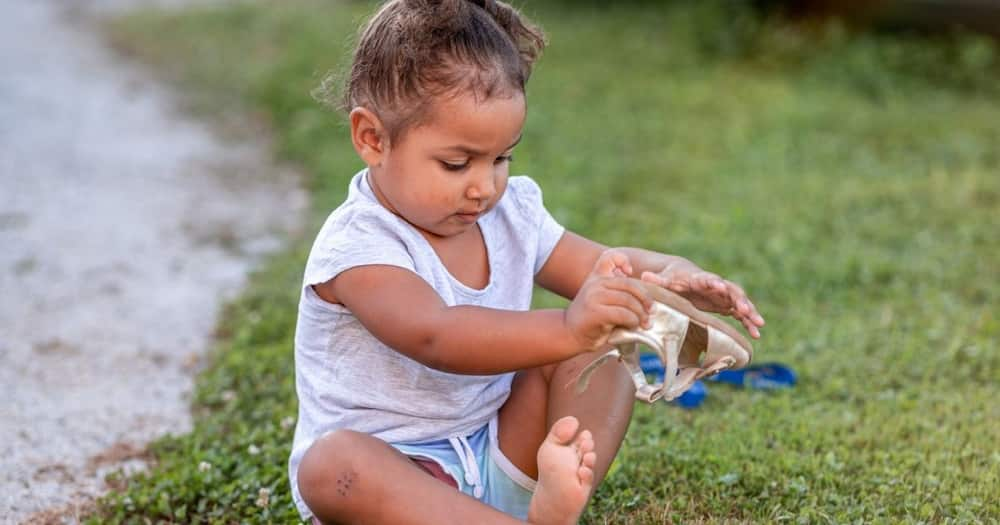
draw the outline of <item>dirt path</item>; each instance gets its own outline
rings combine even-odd
[[[208,347],[219,304],[239,290],[251,265],[264,253],[276,248],[283,233],[295,228],[306,202],[293,173],[270,164],[264,144],[223,144],[205,125],[179,114],[168,92],[104,47],[89,18],[95,13],[142,3],[138,0],[71,2],[55,0],[16,0],[5,3],[0,30],[0,219],[0,413],[0,523],[20,523],[37,511],[73,505],[103,490],[103,472],[142,461],[132,457],[151,439],[166,432],[182,433],[191,425],[186,403],[196,362]]]

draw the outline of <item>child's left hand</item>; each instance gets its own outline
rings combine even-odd
[[[646,271],[640,276],[643,281],[658,285],[685,297],[697,308],[701,310],[729,315],[741,322],[753,339],[760,337],[759,327],[764,326],[765,322],[754,305],[740,286],[713,273],[705,271],[689,261],[682,260],[674,262],[658,273]]]

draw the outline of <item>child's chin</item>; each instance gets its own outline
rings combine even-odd
[[[428,227],[424,227],[418,226],[419,229],[426,233],[436,237],[450,237],[466,232],[473,224],[467,224],[456,221],[449,221],[446,223]]]

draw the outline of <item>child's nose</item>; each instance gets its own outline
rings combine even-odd
[[[477,174],[470,185],[467,191],[468,198],[472,200],[488,200],[494,196],[496,192],[496,188],[495,177],[491,170],[488,171],[484,170],[486,172]]]

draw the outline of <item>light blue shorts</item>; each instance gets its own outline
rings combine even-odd
[[[536,482],[517,468],[500,450],[497,432],[497,417],[493,416],[489,423],[468,436],[420,443],[389,444],[407,456],[435,462],[456,481],[459,490],[496,509],[523,520],[527,518],[530,501],[535,489]]]

